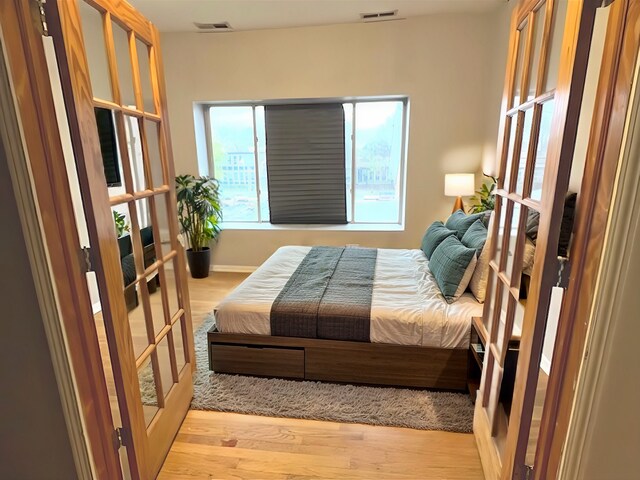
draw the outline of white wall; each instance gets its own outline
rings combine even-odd
[[[492,84],[495,54],[493,43],[497,12],[480,14],[432,15],[394,22],[341,25],[219,34],[163,33],[162,42],[176,173],[199,173],[195,140],[193,102],[204,101],[363,96],[399,94],[408,95],[410,100],[409,141],[407,168],[406,229],[401,232],[345,232],[310,230],[288,230],[266,231],[226,230],[214,250],[214,264],[257,266],[282,244],[316,244],[339,245],[357,243],[367,246],[402,248],[417,248],[426,227],[435,220],[446,218],[454,200],[443,196],[444,173],[480,171],[487,138],[487,109],[496,111],[493,121],[497,123],[496,86]]]

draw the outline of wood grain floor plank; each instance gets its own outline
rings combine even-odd
[[[431,479],[473,480],[484,478],[473,435],[434,431],[424,431],[401,428],[257,416],[217,412],[189,411],[158,478],[164,480],[237,479],[294,480],[343,479],[379,479],[390,480]],[[198,327],[213,307],[238,284],[246,278],[246,274],[215,273],[206,279],[189,281],[194,329]]]

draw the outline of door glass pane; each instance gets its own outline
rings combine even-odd
[[[507,275],[511,280],[513,285],[520,282],[514,282],[513,276],[514,268],[517,242],[519,236],[523,236],[524,232],[520,233],[519,226],[520,221],[521,205],[515,202],[510,221],[508,244],[508,249],[506,259],[506,264],[505,271]],[[520,267],[514,270],[520,271]]]
[[[502,263],[501,258],[503,246],[503,242],[505,233],[507,217],[507,207],[510,202],[508,201],[503,201],[503,205],[501,206],[498,218],[497,234],[495,239],[496,243],[496,252],[494,257],[494,261],[500,266]]]
[[[143,265],[145,270],[151,266],[156,260],[156,254],[154,240],[154,235],[150,207],[148,198],[143,198],[135,202],[137,216],[137,220],[140,232],[140,248],[143,253]]]
[[[258,166],[260,206],[261,221],[268,222],[270,218],[268,195],[268,179],[267,174],[265,120],[264,106],[255,106],[256,130],[258,153]]]
[[[126,192],[125,181],[120,152],[119,138],[118,134],[119,128],[118,123],[116,120],[119,113],[115,113],[109,109],[95,107],[94,112],[98,133],[101,154],[104,173],[110,197],[116,196]]]
[[[490,331],[491,323],[494,316],[497,300],[498,277],[492,269],[491,270],[490,290],[487,291],[487,295],[486,300],[489,304],[487,311],[487,315],[483,319],[484,325],[488,333]]]
[[[80,15],[82,25],[81,25],[89,71],[93,96],[100,99],[113,101],[110,80],[102,13],[81,0],[78,4]]]
[[[511,171],[517,135],[517,131],[520,115],[517,114],[510,118],[509,123],[510,121],[508,144],[508,148],[506,156],[506,161],[502,183],[504,189],[511,192]]]
[[[402,133],[403,103],[398,101],[391,102],[369,102],[357,103],[355,109],[356,132],[355,137],[356,146],[355,197],[354,222],[386,223],[399,223],[400,194],[399,190],[402,143]]]
[[[154,196],[154,202],[158,226],[158,230],[160,237],[160,245],[163,258],[172,251],[168,210],[168,204],[171,200],[169,194],[163,194]]]
[[[254,222],[258,220],[257,207],[257,196],[254,148],[253,107],[242,106],[240,107],[211,107],[210,112],[211,132],[215,177],[220,181],[220,198],[222,206],[224,222]]]
[[[116,22],[112,21],[112,26],[114,47],[117,64],[121,101],[121,105],[136,109],[136,104],[133,85],[132,74],[132,66],[130,53],[128,33]]]
[[[162,329],[166,325],[165,321],[162,294],[161,290],[163,286],[160,280],[160,276],[158,270],[156,270],[146,276],[147,288],[149,295],[150,310],[151,310],[154,337],[157,336]]]
[[[138,192],[148,189],[148,183],[145,177],[144,162],[142,154],[142,143],[138,118],[127,115],[124,116],[125,133],[133,183],[134,191]]]
[[[540,201],[542,198],[542,192],[545,168],[546,167],[547,151],[551,134],[552,122],[554,111],[555,103],[554,99],[545,102],[542,106],[542,112],[541,116],[537,148],[536,152],[532,186],[531,189],[531,198]]]
[[[520,31],[518,38],[518,46],[513,89],[512,106],[515,107],[521,104],[521,88],[526,48],[529,26],[527,22]]]
[[[152,181],[152,187],[156,188],[166,184],[163,172],[163,165],[160,150],[160,125],[157,123],[146,119],[143,120],[144,126],[146,144],[150,170],[152,170],[148,174]]]
[[[544,29],[546,6],[546,2],[544,2],[534,14],[533,27],[533,42],[531,56],[531,62],[529,78],[528,100],[535,98],[537,93],[536,88],[539,72],[539,67]]]
[[[179,321],[175,323],[172,329],[172,332],[174,340],[174,345],[176,357],[176,361],[178,373],[180,373],[186,362],[184,340],[184,338],[182,330],[184,321],[183,322],[184,316]]]
[[[533,107],[526,110],[524,114],[524,123],[521,148],[517,167],[515,192],[522,195],[523,193],[526,169],[528,154],[532,132],[532,125],[534,109]]]
[[[540,363],[539,374],[535,397],[530,433],[527,447],[526,460],[526,465],[533,465],[539,433],[544,403],[546,396],[548,380],[550,373],[558,325],[564,292],[563,288],[555,287],[552,290],[547,321],[545,328],[545,333],[541,358]]]
[[[164,397],[166,397],[174,383],[171,364],[172,353],[169,347],[168,336],[165,336],[157,346],[156,350],[159,364],[159,368],[162,387]]]
[[[498,313],[498,317],[499,319],[496,339],[496,343],[499,348],[503,344],[505,335],[506,328],[506,324],[508,320],[508,315],[513,313],[509,312],[509,307],[511,303],[512,297],[510,293],[509,286],[501,282],[500,285],[501,291],[502,291],[500,299],[500,309]]]
[[[165,287],[168,299],[169,314],[169,318],[172,319],[180,308],[179,305],[177,287],[175,275],[176,263],[174,258],[170,262],[164,270],[164,274],[166,283]]]
[[[156,112],[150,72],[150,54],[149,47],[142,41],[138,38],[136,38],[136,49],[137,53],[140,79],[143,104],[144,111],[152,113]]]
[[[565,0],[555,1],[554,8],[553,20],[551,35],[549,41],[547,57],[547,71],[545,77],[544,88],[544,92],[550,91],[556,88],[559,72],[561,54],[561,50],[565,24],[568,2]]]
[[[138,370],[138,377],[141,396],[146,427],[148,427],[158,411],[158,403],[155,380],[151,363],[151,356],[149,356],[143,363]]]

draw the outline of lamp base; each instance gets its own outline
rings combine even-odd
[[[453,208],[452,213],[457,211],[458,210],[462,210],[464,214],[465,213],[466,213],[462,199],[462,197],[460,196],[458,196],[455,201]]]

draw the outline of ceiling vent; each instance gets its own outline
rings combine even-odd
[[[398,16],[398,10],[392,10],[394,11],[389,11],[370,13],[361,13],[360,16],[361,20],[365,22],[371,22],[382,21],[395,20],[399,19]]]
[[[206,23],[202,23],[194,22],[195,27],[201,32],[229,32],[233,31],[233,29],[228,22]]]

